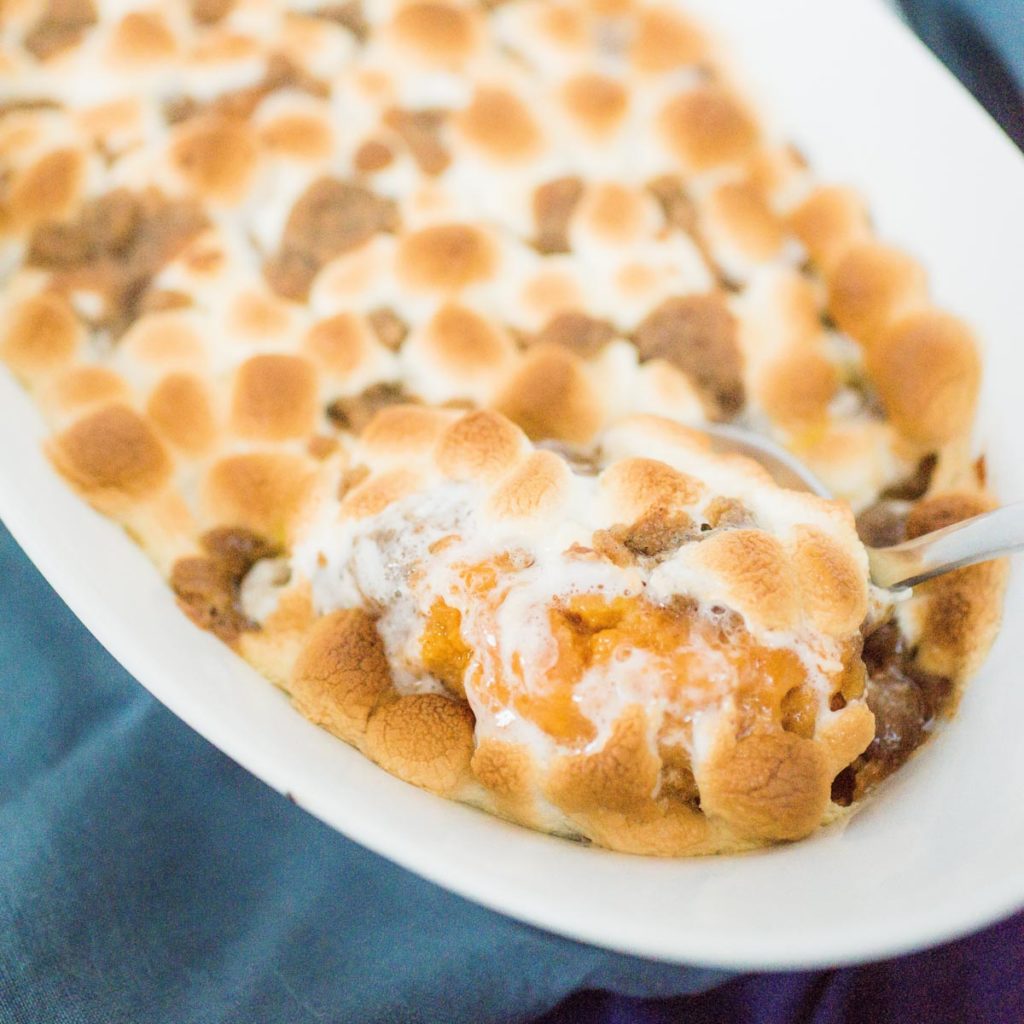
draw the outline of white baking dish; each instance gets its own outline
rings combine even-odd
[[[1024,741],[1024,687],[1018,675],[1024,652],[1024,585],[1014,576],[1006,604],[1007,625],[954,723],[846,824],[799,844],[741,857],[682,861],[651,860],[613,854],[536,834],[404,785],[300,717],[279,692],[177,611],[171,593],[143,555],[119,529],[90,510],[54,475],[40,452],[44,428],[27,397],[0,368],[0,515],[51,583],[105,646],[163,703],[248,769],[345,834],[427,878],[495,909],[563,934],[640,955],[740,968],[812,966],[878,957],[945,940],[1024,905]],[[1006,498],[1024,498],[1024,394],[1024,160],[959,86],[877,0],[699,0],[690,4],[729,37],[766,114],[786,129],[826,179],[848,181],[867,193],[882,237],[905,245],[926,262],[940,303],[972,320],[986,346],[986,378],[979,441],[988,453],[995,487]]]

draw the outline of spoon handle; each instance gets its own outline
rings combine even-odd
[[[900,544],[885,548],[867,548],[872,580],[876,585],[894,590],[912,587],[933,577],[959,568],[995,558],[1024,548],[1024,501],[996,509]]]

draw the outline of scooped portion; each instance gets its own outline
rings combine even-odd
[[[588,837],[613,848],[651,853],[713,852],[806,835],[829,817],[831,782],[874,738],[874,718],[865,701],[860,628],[869,610],[867,561],[848,506],[780,488],[754,462],[711,452],[704,436],[667,420],[640,416],[619,421],[587,454],[534,446],[520,429],[499,414],[397,406],[380,413],[312,502],[293,549],[288,593],[306,593],[319,620],[297,661],[288,684],[298,708],[410,782],[478,803],[535,827]]]

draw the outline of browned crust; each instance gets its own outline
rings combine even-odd
[[[529,352],[512,379],[495,400],[495,408],[521,427],[531,439],[555,439],[585,445],[597,433],[603,418],[603,411],[599,396],[587,376],[582,362],[579,357],[560,346],[538,345]]]
[[[762,840],[794,840],[806,836],[820,824],[829,805],[832,775],[824,753],[816,743],[787,732],[756,732],[736,741],[720,743],[713,755],[697,772],[702,810],[710,816],[722,818],[742,835]]]
[[[411,495],[416,491],[423,481],[415,470],[406,468],[398,468],[371,475],[345,492],[340,507],[340,512],[343,517],[354,518],[365,518],[379,513],[393,503]]]
[[[526,815],[525,805],[531,800],[537,768],[528,749],[522,745],[485,736],[477,744],[471,760],[471,768],[476,778],[504,808],[506,813],[518,817]]]
[[[628,108],[629,97],[622,85],[614,79],[592,72],[584,72],[567,80],[561,91],[561,98],[566,108],[580,126],[591,135],[598,137],[607,136],[620,124]]]
[[[100,504],[137,501],[155,495],[170,478],[171,462],[164,447],[147,421],[127,406],[115,404],[86,415],[54,439],[49,450],[53,462],[66,478],[89,499]]]
[[[449,410],[410,404],[398,404],[384,407],[369,422],[362,434],[363,443],[378,455],[397,454],[407,454],[411,452],[427,452],[456,417],[455,413]]]
[[[197,194],[217,201],[236,202],[243,194],[256,167],[258,152],[257,141],[251,129],[244,123],[236,119],[212,115],[189,119],[177,130],[171,153],[173,164]]]
[[[491,277],[496,267],[497,254],[490,238],[477,228],[461,224],[442,224],[422,229],[406,236],[402,241],[397,260],[397,271],[404,284],[412,288],[422,290],[457,291],[471,284]]]
[[[568,494],[570,472],[565,461],[553,452],[540,450],[530,454],[511,473],[504,477],[498,487],[492,492],[488,503],[491,511],[499,517],[516,518],[530,518],[551,516],[561,507]]]
[[[309,492],[312,482],[312,464],[304,457],[275,451],[257,451],[223,457],[213,464],[206,476],[203,487],[203,503],[212,522],[244,526],[277,541],[284,541]]]
[[[867,584],[861,568],[853,563],[846,549],[818,528],[799,526],[795,530],[794,566],[803,608],[817,628],[828,634],[838,637],[850,635],[861,625],[867,613],[868,601]]]
[[[763,371],[757,383],[757,397],[766,413],[775,421],[786,428],[797,431],[822,425],[828,420],[828,406],[840,388],[840,373],[833,362],[816,349],[806,349],[801,347],[790,351],[773,361]]]
[[[400,7],[392,22],[392,32],[406,45],[413,49],[423,59],[444,65],[457,66],[473,51],[477,37],[477,27],[471,9],[435,0],[417,0]]]
[[[974,417],[981,377],[980,359],[972,333],[962,321],[941,311],[923,310],[903,317],[881,336],[868,352],[867,369],[891,422],[905,437],[924,445],[940,446],[968,433]]]
[[[867,214],[861,197],[854,190],[839,186],[821,186],[814,189],[806,199],[790,212],[787,221],[788,230],[802,242],[810,258],[827,275],[846,251],[855,243],[867,238],[869,231]]]
[[[422,342],[436,359],[443,371],[456,377],[473,375],[497,369],[512,356],[513,346],[506,333],[494,322],[465,306],[449,302],[437,312],[427,325]]]
[[[454,796],[469,776],[473,745],[474,718],[466,703],[435,694],[414,694],[381,704],[369,719],[364,744],[367,754],[383,768],[400,779],[443,796]]]
[[[313,114],[284,114],[264,124],[259,130],[259,141],[269,152],[302,160],[323,160],[331,155],[332,140],[331,129],[324,118]]]
[[[456,124],[465,138],[494,160],[501,163],[517,163],[527,160],[535,154],[541,143],[540,131],[531,113],[518,97],[505,89],[483,86],[478,87],[471,102],[456,118]]]
[[[315,371],[309,362],[301,357],[282,354],[265,354],[251,357],[239,367],[235,377],[232,407],[232,425],[237,434],[253,440],[277,441],[301,437],[311,433],[317,418],[317,384]]]
[[[348,312],[342,312],[316,322],[307,332],[303,341],[303,350],[324,370],[343,379],[356,370],[368,353],[372,344],[369,326],[358,315]]]
[[[649,728],[644,710],[638,706],[631,706],[620,715],[602,749],[595,753],[566,755],[557,758],[552,765],[545,784],[546,793],[551,802],[570,814],[598,810],[626,812],[652,799],[662,762],[651,749],[648,737]]]
[[[717,573],[725,583],[729,602],[732,607],[770,629],[789,629],[795,625],[800,615],[800,591],[792,563],[780,541],[772,535],[758,529],[736,529],[717,532],[701,543],[696,550],[696,561]]]
[[[632,64],[640,71],[655,73],[669,71],[698,61],[704,56],[707,44],[700,30],[671,6],[656,6],[644,10],[639,16],[637,30],[631,44],[629,53]]]
[[[868,349],[885,334],[896,320],[927,302],[927,283],[924,270],[916,260],[900,250],[874,241],[865,241],[854,244],[847,248],[827,277],[829,311],[841,329]]]
[[[381,698],[393,690],[388,662],[374,620],[362,609],[348,609],[328,614],[317,621],[310,631],[288,682],[288,688],[295,706],[304,716],[349,743],[359,745],[366,731],[371,713]]]
[[[488,411],[475,411],[467,414],[456,421],[440,436],[434,458],[442,472],[453,479],[460,480],[476,479],[493,480],[505,472],[524,452],[526,440],[522,432],[502,415]]]
[[[622,518],[630,522],[655,509],[672,510],[691,505],[699,499],[704,492],[704,485],[698,480],[658,460],[637,457],[620,459],[601,474],[602,485]]]
[[[744,849],[756,844],[718,828],[701,812],[683,804],[663,799],[626,811],[598,810],[575,815],[574,819],[586,836],[599,845],[615,851],[646,856],[679,857],[703,855]]]
[[[765,191],[749,180],[722,184],[711,194],[707,207],[708,215],[722,232],[752,260],[769,260],[778,252],[784,241],[783,225],[779,217],[774,213]]]
[[[59,367],[70,361],[81,338],[82,332],[67,301],[59,293],[45,292],[28,299],[14,308],[0,341],[0,356],[16,373],[30,379],[36,375]]]
[[[41,389],[40,398],[44,405],[54,410],[61,419],[75,419],[92,407],[103,406],[130,401],[130,390],[125,380],[112,370],[93,364],[73,365],[58,373]],[[160,431],[159,424],[154,421],[154,426]]]
[[[60,218],[68,214],[77,200],[83,179],[85,162],[83,154],[73,149],[60,149],[44,155],[13,178],[2,204],[5,217],[13,227],[22,230],[28,229],[43,221]]]
[[[133,11],[125,15],[118,24],[111,40],[109,55],[114,62],[130,66],[141,66],[148,63],[161,61],[173,55],[177,48],[175,37],[161,14],[156,11]]]
[[[759,131],[756,123],[735,97],[721,86],[709,82],[682,94],[668,103],[659,114],[659,126],[668,149],[692,171],[705,171],[724,165],[741,163],[752,157],[759,143]]]
[[[299,656],[317,619],[312,602],[310,586],[305,582],[287,589],[281,594],[276,608],[262,624],[259,630],[241,633],[237,642],[238,651],[258,671],[286,691]]]
[[[155,428],[169,444],[190,455],[198,456],[210,449],[215,437],[217,425],[210,395],[204,382],[199,376],[186,373],[172,373],[163,378],[150,395],[147,405],[147,413]]]

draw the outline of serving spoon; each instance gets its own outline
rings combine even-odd
[[[989,560],[1024,548],[1024,502],[1007,505],[902,543],[886,547],[866,547],[872,584],[891,591],[903,591],[934,577],[962,567]],[[835,497],[807,466],[780,445],[761,435],[730,425],[706,424],[699,428],[711,438],[715,450],[736,452],[758,461],[779,485],[792,489],[808,490],[826,498]]]

